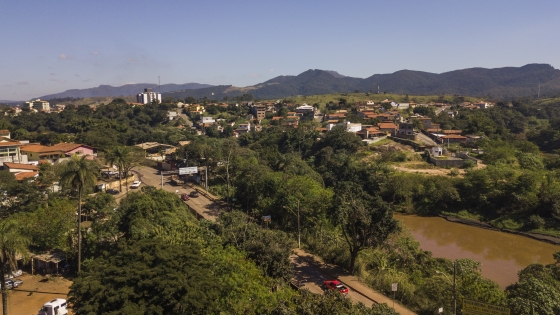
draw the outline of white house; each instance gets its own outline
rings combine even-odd
[[[434,157],[438,157],[442,155],[443,155],[443,148],[438,146],[432,148],[432,154]]]
[[[215,119],[214,118],[210,116],[211,117],[201,117],[200,119],[200,123],[203,124],[211,123],[211,124],[215,123]]]

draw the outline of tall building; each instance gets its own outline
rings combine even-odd
[[[139,103],[146,104],[150,103],[155,100],[157,100],[160,104],[162,100],[161,98],[161,94],[158,92],[152,92],[152,88],[145,88],[143,93],[139,93],[137,96],[137,102]]]
[[[50,103],[47,101],[37,99],[34,101],[30,101],[25,103],[27,107],[31,109],[35,109],[38,111],[44,111],[49,112],[50,110]]]

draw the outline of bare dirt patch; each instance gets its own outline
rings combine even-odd
[[[56,298],[62,298],[67,299],[69,288],[72,283],[71,281],[62,277],[46,277],[39,275],[25,275],[18,278],[24,281],[18,288],[9,291],[8,301],[9,313],[11,315],[36,315],[44,303]]]

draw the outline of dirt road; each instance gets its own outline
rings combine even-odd
[[[44,303],[56,298],[62,298],[67,299],[69,288],[72,282],[62,277],[50,277],[48,281],[44,281],[45,277],[38,275],[25,275],[18,278],[24,281],[20,287],[9,291],[9,301],[8,305],[9,309],[9,315],[36,315]]]

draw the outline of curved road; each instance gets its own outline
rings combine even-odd
[[[323,294],[322,285],[324,280],[338,279],[346,285],[349,289],[348,297],[356,303],[362,303],[370,308],[375,303],[386,303],[389,307],[393,307],[397,312],[403,315],[416,315],[414,313],[398,303],[365,285],[356,277],[350,275],[336,266],[325,264],[319,258],[300,249],[295,249],[291,257],[295,273],[294,282],[302,284],[301,288],[308,289],[311,293]],[[211,200],[202,194],[197,198],[192,198],[185,203],[205,219],[215,222],[221,210],[225,205],[224,202]],[[146,167],[142,167],[134,169],[143,185],[147,185],[157,187],[161,187],[161,175],[157,175],[157,170]],[[178,194],[189,193],[196,189],[189,186],[173,186],[169,183],[168,176],[164,176],[164,182],[163,189],[170,192],[176,192],[178,189]]]

